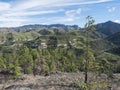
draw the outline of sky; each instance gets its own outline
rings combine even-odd
[[[96,23],[100,23],[105,22],[110,20],[111,21],[115,22],[120,23],[120,0],[0,0],[0,27],[15,27],[24,25],[35,24],[59,24],[74,25],[78,25],[81,27],[83,27],[86,21],[85,17],[86,18],[89,15],[93,17],[96,22]]]

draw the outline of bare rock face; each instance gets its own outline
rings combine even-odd
[[[35,75],[37,76],[29,75],[24,75],[19,78],[15,80],[9,80],[3,83],[0,83],[0,90],[82,90],[80,86],[79,87],[80,81],[81,83],[84,79],[84,77],[83,73],[77,72],[79,73],[63,73],[51,74],[48,76],[41,76]],[[115,89],[115,90],[119,90],[119,87]],[[103,89],[106,90],[110,90],[108,89]],[[98,88],[97,90],[99,90]],[[103,79],[103,76],[102,77]]]

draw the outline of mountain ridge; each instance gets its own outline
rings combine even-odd
[[[54,24],[46,25],[38,24],[34,24],[32,25],[25,25],[17,27],[12,27],[8,28],[6,27],[0,28],[0,32],[2,30],[11,30],[19,32],[24,31],[38,30],[43,29],[54,29],[55,28],[67,31],[68,30],[77,30],[81,28],[77,25],[72,25],[58,24]]]
[[[34,24],[32,25],[27,25],[16,27],[9,27],[11,28],[3,27],[5,28],[0,28],[0,31],[4,31],[2,30],[6,31],[4,30],[11,31],[24,32],[34,30],[49,29],[53,29],[51,30],[55,29],[59,29],[64,31],[73,30],[84,30],[84,28],[82,28],[77,25],[72,25],[58,24],[43,25],[41,24]],[[104,34],[108,36],[114,34],[118,32],[120,32],[120,24],[118,23],[117,23],[110,21],[106,21],[108,22],[100,23],[96,24],[96,31],[97,31]]]
[[[114,34],[118,32],[120,32],[120,24],[119,23],[111,22],[113,21],[108,21],[108,22],[97,24],[96,29],[97,27],[97,31],[109,36],[110,35]]]

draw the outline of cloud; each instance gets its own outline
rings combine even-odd
[[[56,0],[50,0],[52,1],[44,0],[26,0],[22,1],[21,3],[19,3],[15,6],[18,8],[13,10],[15,10],[19,9],[20,10],[24,10],[38,7],[42,7],[41,8],[49,6],[51,7],[54,2],[56,2]]]
[[[23,11],[17,12],[16,10],[16,12],[4,14],[4,16],[31,16],[38,15],[47,14],[61,12],[65,10],[61,9],[58,9],[60,10],[51,10],[45,11],[47,10],[43,11],[44,10],[40,11]]]
[[[13,16],[15,17],[10,17],[0,16],[0,27],[12,27],[10,26],[14,27],[22,25],[24,22],[28,22],[29,20],[30,19],[19,17],[17,17]]]
[[[114,12],[116,9],[116,7],[108,7],[108,12]]]
[[[0,17],[0,22],[19,22],[17,21],[21,22],[28,21],[24,19],[25,18],[13,17],[8,17],[10,18],[4,17]]]
[[[22,23],[18,21],[14,22],[9,21],[7,22],[2,22],[0,25],[0,27],[15,27],[23,25],[22,24]]]
[[[9,10],[11,6],[9,3],[0,2],[0,11]]]
[[[113,22],[120,23],[120,20],[116,20]]]
[[[74,15],[79,14],[80,14],[82,9],[80,8],[76,9],[78,10],[70,10],[65,12],[66,16],[70,17],[74,17]]]
[[[46,22],[49,22],[49,24],[52,23],[70,23],[80,19],[80,15],[82,11],[82,10],[83,9],[80,8],[76,9],[65,11],[64,16],[59,17],[61,16],[55,17],[54,17],[46,19]]]
[[[17,7],[17,9],[21,10],[25,9],[23,10],[28,9],[39,7],[43,8],[46,7],[54,7],[69,6],[77,5],[88,4],[93,4],[107,2],[112,1],[114,0],[90,0],[92,1],[88,0],[84,1],[86,0],[74,0],[76,1],[72,0],[65,0],[67,1],[63,0],[49,0],[51,1],[47,0],[26,0],[22,1],[20,4],[16,5]]]
[[[87,1],[83,0],[79,1],[81,0],[75,0],[77,1],[71,0],[67,1],[67,0],[66,1],[62,0],[57,0],[62,2],[55,5],[53,6],[68,6],[79,5],[92,4],[102,3],[112,1],[114,0],[93,0],[89,1],[91,0],[85,0]]]
[[[72,6],[70,7],[74,6],[86,4],[93,4],[106,2],[113,1],[111,0],[49,0],[51,1],[47,0],[15,0],[11,2],[0,2],[0,26],[6,26],[4,25],[9,26],[15,26],[19,25],[18,26],[26,23],[27,25],[27,23],[30,24],[28,23],[34,22],[38,23],[38,17],[40,22],[41,20],[39,19],[44,18],[44,21],[46,21],[47,22],[43,22],[44,23],[48,22],[47,21],[54,22],[71,22],[76,20],[81,13],[82,9],[80,8],[79,8],[75,10],[73,9],[74,10],[69,10],[65,11],[64,8],[65,7]],[[58,15],[57,17],[53,15],[52,18],[51,17],[49,21],[49,14],[54,14]],[[59,14],[62,13],[66,15],[60,17]],[[41,16],[42,14],[42,18]],[[37,16],[37,20],[36,18]]]
[[[65,12],[65,16],[66,15],[64,19],[63,20],[63,21],[68,22],[74,21],[76,18],[78,14],[78,17],[81,13],[82,9],[80,8],[79,8],[75,10],[70,10]]]

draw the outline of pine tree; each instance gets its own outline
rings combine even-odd
[[[23,47],[22,51],[21,49],[20,58],[20,64],[25,74],[32,74],[33,72],[33,64],[34,66],[33,62],[33,58],[31,54],[30,55],[30,51],[29,48],[25,47]]]
[[[39,57],[39,53],[38,53],[37,49],[32,49],[31,53],[33,58],[33,73],[35,76],[36,68],[35,70],[36,66],[36,63]]]
[[[13,70],[14,78],[16,78],[21,75],[20,67],[18,59],[16,61],[15,59]]]
[[[50,36],[48,42],[47,40],[47,45],[48,49],[55,49],[57,46],[58,42],[56,36]]]
[[[6,66],[3,59],[1,57],[0,59],[0,67],[1,71],[4,71],[6,67]]]
[[[86,45],[85,48],[86,52],[85,56],[86,54],[85,65],[85,81],[83,82],[87,83],[88,81],[88,68],[90,60],[89,53],[90,52],[89,45],[89,33],[95,30],[94,22],[95,22],[91,16],[90,16],[86,17],[86,19],[87,21],[85,25],[86,39]]]

